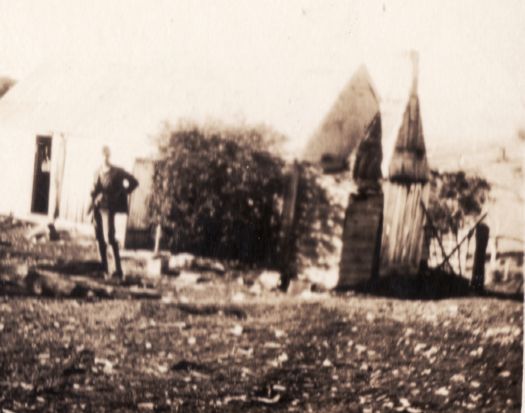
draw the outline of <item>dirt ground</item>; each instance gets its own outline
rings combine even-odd
[[[295,296],[250,288],[248,275],[238,271],[222,275],[200,274],[192,282],[189,277],[168,277],[160,284],[161,299],[126,300],[102,299],[94,297],[65,299],[34,297],[13,292],[6,273],[17,263],[35,264],[94,258],[94,245],[79,246],[71,242],[27,243],[21,237],[24,226],[5,227],[0,239],[0,250],[3,277],[0,286],[0,412],[45,411],[101,411],[261,412],[268,411],[313,412],[432,412],[436,411],[517,412],[521,409],[523,306],[522,301],[483,297],[464,297],[439,300],[404,300],[352,293],[306,293]]]

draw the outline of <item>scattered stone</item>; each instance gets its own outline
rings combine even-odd
[[[312,286],[310,282],[306,280],[298,279],[292,279],[289,284],[287,291],[288,294],[293,295],[300,295],[305,291],[310,291],[312,290]]]
[[[261,403],[268,404],[274,404],[279,402],[281,397],[281,395],[280,394],[276,394],[273,398],[257,397],[254,400]]]
[[[180,254],[172,255],[169,259],[169,269],[172,270],[174,269],[177,270],[190,268],[192,264],[195,259],[195,256],[191,254],[187,253],[178,253]]]
[[[276,338],[278,339],[283,337],[287,334],[282,330],[276,329],[274,332]]]
[[[165,255],[153,255],[146,259],[145,268],[145,275],[149,278],[158,279],[164,274],[166,274],[169,270],[169,257]]]
[[[280,284],[280,277],[281,279],[279,272],[275,271],[264,271],[258,276],[257,281],[261,286],[267,290],[273,290],[278,288]]]
[[[176,280],[176,283],[181,285],[184,286],[197,284],[201,276],[201,274],[196,272],[183,270],[180,273]]]
[[[26,232],[25,237],[29,242],[37,243],[51,241],[57,241],[61,238],[59,234],[53,223],[48,223],[50,224],[45,224],[39,225],[31,229]]]
[[[254,352],[253,348],[249,347],[251,348],[246,349],[246,350],[242,348],[238,348],[237,351],[240,354],[246,357],[252,357]]]
[[[252,294],[256,296],[259,296],[262,292],[262,288],[260,284],[259,283],[255,283],[250,287],[249,292]]]
[[[149,402],[142,402],[137,405],[138,409],[142,411],[153,411],[155,407],[153,403]]]
[[[409,328],[406,329],[404,335],[408,337],[412,335],[413,333],[414,335],[414,331],[413,329],[409,327]]]
[[[465,376],[462,374],[456,374],[452,376],[450,380],[455,383],[464,383],[465,381]]]
[[[103,372],[108,375],[113,373],[114,372],[113,365],[110,361],[104,358],[99,358],[95,357],[94,361],[95,365],[98,365],[103,366]]]
[[[435,392],[436,395],[447,397],[449,395],[449,391],[446,387],[442,387],[438,389]]]
[[[187,270],[193,270],[203,272],[212,272],[223,275],[226,270],[223,264],[216,260],[208,258],[200,257],[187,253],[181,253],[172,256],[169,258],[167,267],[169,272]]]
[[[242,292],[238,292],[233,295],[232,300],[234,302],[241,302],[245,301],[246,296]]]
[[[367,347],[363,345],[358,344],[354,346],[356,347],[355,348],[358,354],[360,354],[366,351],[367,349]]]
[[[456,317],[458,313],[458,305],[455,304],[451,304],[447,306],[447,308],[448,312],[451,317]]]
[[[275,383],[272,387],[274,391],[279,391],[284,392],[286,391],[286,387],[282,385],[276,384]]]
[[[226,404],[228,404],[233,401],[240,401],[245,402],[247,399],[246,395],[240,395],[238,396],[227,396],[223,399],[223,403]]]
[[[408,399],[404,398],[400,398],[399,401],[402,406],[405,407],[405,408],[410,406],[410,401],[409,403]]]
[[[32,384],[29,384],[24,382],[20,382],[20,386],[23,390],[28,391],[32,391],[34,388]]]
[[[481,357],[483,353],[483,346],[482,348],[481,346],[476,349],[471,351],[469,354],[472,357]]]
[[[425,357],[430,358],[434,355],[439,352],[439,348],[436,346],[432,346],[430,349],[423,353]]]
[[[237,324],[230,330],[230,333],[235,336],[241,336],[243,332],[243,328],[241,325]]]
[[[222,263],[216,260],[207,258],[200,257],[196,257],[193,261],[191,267],[192,269],[200,271],[204,271],[213,272],[217,274],[222,275],[226,272],[226,269]]]
[[[362,363],[360,367],[360,371],[368,371],[369,369],[369,365],[366,363]]]
[[[285,353],[281,353],[283,354],[279,355],[278,360],[281,364],[285,362],[289,359],[287,354]]]

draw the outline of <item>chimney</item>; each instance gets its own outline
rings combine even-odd
[[[412,62],[412,85],[411,94],[413,95],[417,95],[418,84],[419,68],[419,52],[415,50],[411,50],[409,54],[410,54],[410,58]]]

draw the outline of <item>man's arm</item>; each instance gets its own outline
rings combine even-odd
[[[87,213],[90,214],[94,209],[97,206],[96,203],[98,195],[101,193],[101,188],[98,170],[95,176],[94,180],[90,194],[91,200]]]
[[[101,191],[102,189],[100,183],[99,174],[98,170],[95,175],[91,191],[90,194],[93,201]]]
[[[139,183],[137,179],[131,174],[123,170],[122,171],[123,175],[123,179],[127,181],[128,183],[128,187],[127,185],[126,189],[128,195],[132,193],[139,185]]]

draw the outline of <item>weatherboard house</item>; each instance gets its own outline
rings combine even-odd
[[[113,163],[137,174],[141,184],[132,198],[130,208],[130,220],[123,215],[117,217],[117,237],[123,242],[126,232],[126,226],[137,214],[141,215],[150,177],[137,164],[144,158],[155,156],[156,147],[151,135],[158,131],[164,120],[169,118],[167,110],[182,107],[182,102],[177,101],[176,83],[166,81],[161,72],[155,79],[144,75],[147,71],[140,67],[125,66],[115,74],[103,67],[87,71],[79,64],[67,64],[63,62],[49,62],[27,78],[17,83],[0,101],[0,162],[2,166],[0,177],[0,213],[18,216],[38,222],[54,221],[64,225],[72,224],[90,231],[90,219],[87,213],[89,205],[89,189],[92,185],[96,168],[100,165],[101,146],[110,145]]]

